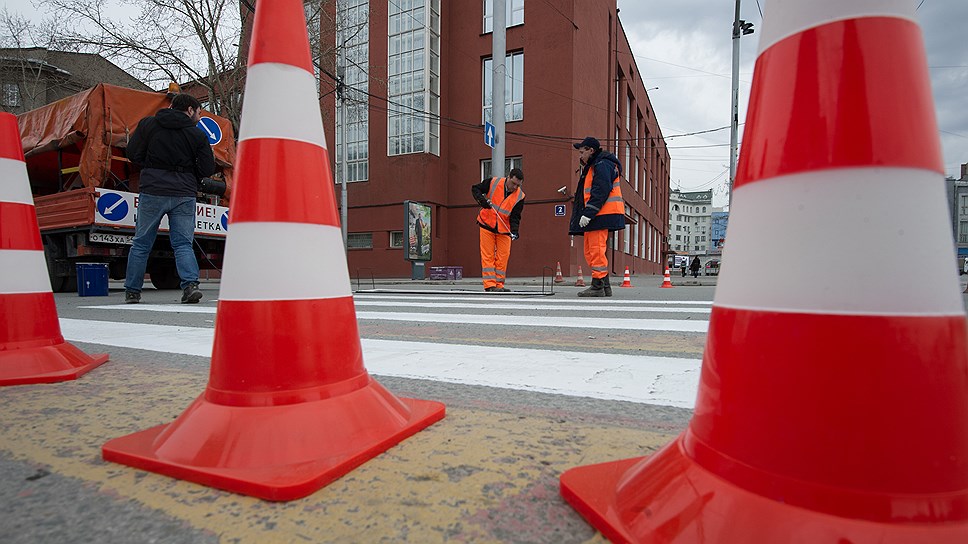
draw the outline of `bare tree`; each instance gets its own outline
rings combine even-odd
[[[0,110],[15,113],[21,113],[47,103],[49,94],[64,95],[78,91],[69,74],[47,62],[45,58],[47,49],[51,46],[51,37],[56,34],[49,28],[31,24],[24,16],[10,12],[5,7],[0,10]]]
[[[215,113],[231,120],[237,128],[240,117],[245,61],[239,58],[239,46],[241,30],[241,11],[237,0],[128,0],[125,5],[128,11],[138,11],[137,15],[124,20],[102,0],[47,0],[36,4],[61,23],[51,40],[57,47],[97,53],[109,59],[155,88],[163,88],[171,81],[202,86],[208,93],[207,108]]]

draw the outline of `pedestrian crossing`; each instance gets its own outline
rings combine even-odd
[[[442,342],[369,338],[361,338],[366,367],[371,374],[453,383],[691,408],[697,391],[701,361],[697,359],[600,352],[459,343],[442,337]],[[480,329],[482,335],[501,335],[507,326],[523,330],[541,330],[571,338],[597,330],[650,332],[701,337],[706,333],[712,301],[598,300],[589,304],[570,299],[496,297],[492,300],[456,295],[404,295],[356,293],[354,300],[361,325],[394,329],[394,323],[431,324],[445,330],[449,326],[470,325]],[[212,317],[218,309],[211,301],[197,305],[167,304],[117,304],[81,306],[94,320],[61,319],[62,334],[71,341],[206,357],[210,356],[215,332],[208,319],[205,326],[139,323],[137,316],[167,314],[166,324],[200,314]],[[125,321],[125,335],[119,335],[116,323],[104,319],[107,315]]]

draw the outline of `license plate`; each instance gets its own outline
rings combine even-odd
[[[124,235],[105,233],[91,233],[89,236],[89,242],[94,243],[118,244],[127,245],[132,245],[133,236],[129,235]]]

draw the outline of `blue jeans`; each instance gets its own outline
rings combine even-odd
[[[169,238],[175,256],[176,268],[183,289],[193,282],[198,282],[199,269],[195,256],[193,245],[196,216],[196,197],[175,197],[140,194],[138,204],[135,234],[128,257],[124,288],[128,291],[141,292],[149,254],[154,244],[162,218],[167,214],[169,222]]]

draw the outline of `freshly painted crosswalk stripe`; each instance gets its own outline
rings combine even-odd
[[[382,312],[356,311],[357,318],[361,320],[370,320],[489,325],[499,324],[509,326],[555,327],[685,332],[704,333],[708,330],[709,320],[640,319],[608,317],[602,318],[571,316],[539,316],[492,314],[487,315],[427,313],[417,312]],[[216,308],[211,306],[159,305],[139,304],[130,305],[86,306],[82,308],[97,309],[164,312],[175,313],[192,313],[215,314]]]
[[[503,302],[482,302],[477,304],[457,302],[424,302],[406,301],[402,302],[394,301],[377,301],[365,299],[353,301],[357,307],[364,306],[431,308],[450,308],[486,310],[500,309],[513,310],[579,311],[586,312],[618,311],[631,312],[677,313],[711,314],[711,307],[703,308],[684,308],[616,305],[591,307],[579,304],[561,305],[538,305],[526,302],[515,303]]]
[[[701,360],[615,354],[607,354],[435,343],[361,339],[367,371],[376,375],[399,377],[575,396],[692,408],[698,387]],[[211,357],[214,328],[125,323],[123,336],[118,334],[118,322],[60,319],[62,333],[69,341],[205,357]]]
[[[574,298],[553,298],[515,297],[510,295],[494,296],[483,295],[473,296],[415,295],[370,294],[357,292],[353,294],[355,300],[378,300],[397,301],[404,300],[427,301],[458,301],[488,303],[496,302],[500,303],[511,302],[526,303],[535,306],[542,305],[571,304],[579,304],[584,306],[639,305],[689,305],[712,306],[713,300],[694,301],[682,300],[627,300],[616,298],[587,298],[579,300]]]

